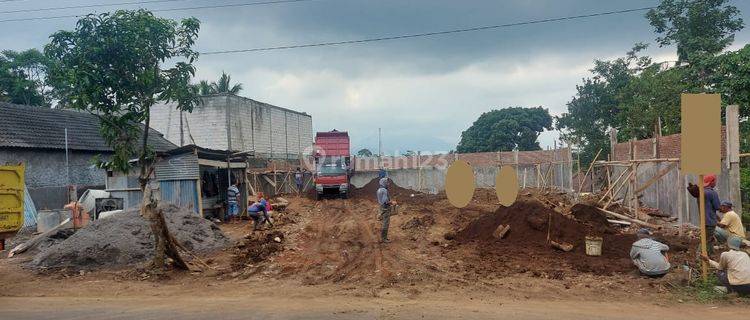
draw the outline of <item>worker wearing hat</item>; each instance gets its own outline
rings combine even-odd
[[[728,201],[722,201],[720,205],[719,209],[723,214],[722,220],[718,222],[714,234],[717,240],[721,243],[726,241],[731,235],[742,239],[746,239],[746,232],[741,220],[741,218],[733,209],[733,204]]]
[[[716,213],[720,206],[720,197],[715,189],[716,183],[716,174],[705,175],[703,180],[704,188],[705,210],[705,226],[707,238],[707,249],[709,254],[713,254],[714,240],[714,235],[718,220],[718,217]],[[689,183],[688,190],[690,194],[697,198],[699,189],[696,185]]]
[[[713,267],[717,269],[717,277],[720,284],[728,291],[746,294],[750,294],[750,257],[747,253],[740,250],[742,243],[742,239],[731,235],[727,241],[728,251],[722,253],[718,262],[710,259],[705,254],[700,257]]]

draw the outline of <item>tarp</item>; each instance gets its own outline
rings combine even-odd
[[[37,225],[37,212],[33,201],[26,187],[24,187],[24,222],[23,227],[31,227]]]

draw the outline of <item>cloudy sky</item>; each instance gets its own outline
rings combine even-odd
[[[243,96],[312,114],[315,131],[349,130],[356,150],[363,146],[377,151],[378,128],[382,128],[384,153],[409,150],[446,151],[455,148],[461,134],[482,112],[513,106],[548,108],[552,116],[565,112],[565,103],[575,94],[575,86],[588,74],[593,60],[618,57],[639,41],[652,43],[647,53],[657,61],[675,60],[674,48],[659,48],[654,42],[655,36],[642,12],[429,37],[337,46],[200,56],[197,78],[213,80],[225,71],[244,86]],[[654,6],[659,0],[600,1],[590,0],[309,0],[290,3],[155,12],[169,18],[198,17],[203,23],[196,48],[202,52],[268,47],[369,38],[492,25]],[[75,17],[18,21],[5,20],[72,15],[142,6],[153,10],[257,2],[261,0],[168,0],[146,4],[14,13],[0,13],[0,49],[20,50],[43,47],[52,31],[74,28]],[[0,0],[0,11],[131,2],[145,2],[150,0]],[[750,21],[750,1],[734,0],[746,21]],[[750,32],[747,28],[737,35],[734,49],[750,42]],[[539,138],[543,147],[551,146],[558,133],[546,132]]]

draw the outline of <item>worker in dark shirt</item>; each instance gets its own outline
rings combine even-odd
[[[719,220],[716,211],[719,210],[721,201],[715,188],[716,184],[716,175],[710,174],[712,175],[706,175],[703,180],[704,186],[705,212],[707,243],[707,249],[709,254],[713,254],[714,239],[714,235],[718,220]],[[698,186],[689,183],[688,189],[689,193],[697,198],[699,194],[698,191]]]

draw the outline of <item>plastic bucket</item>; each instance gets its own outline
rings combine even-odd
[[[585,243],[586,247],[585,251],[587,255],[592,256],[600,256],[602,252],[602,248],[603,240],[601,237],[597,237],[587,236],[585,239]]]

